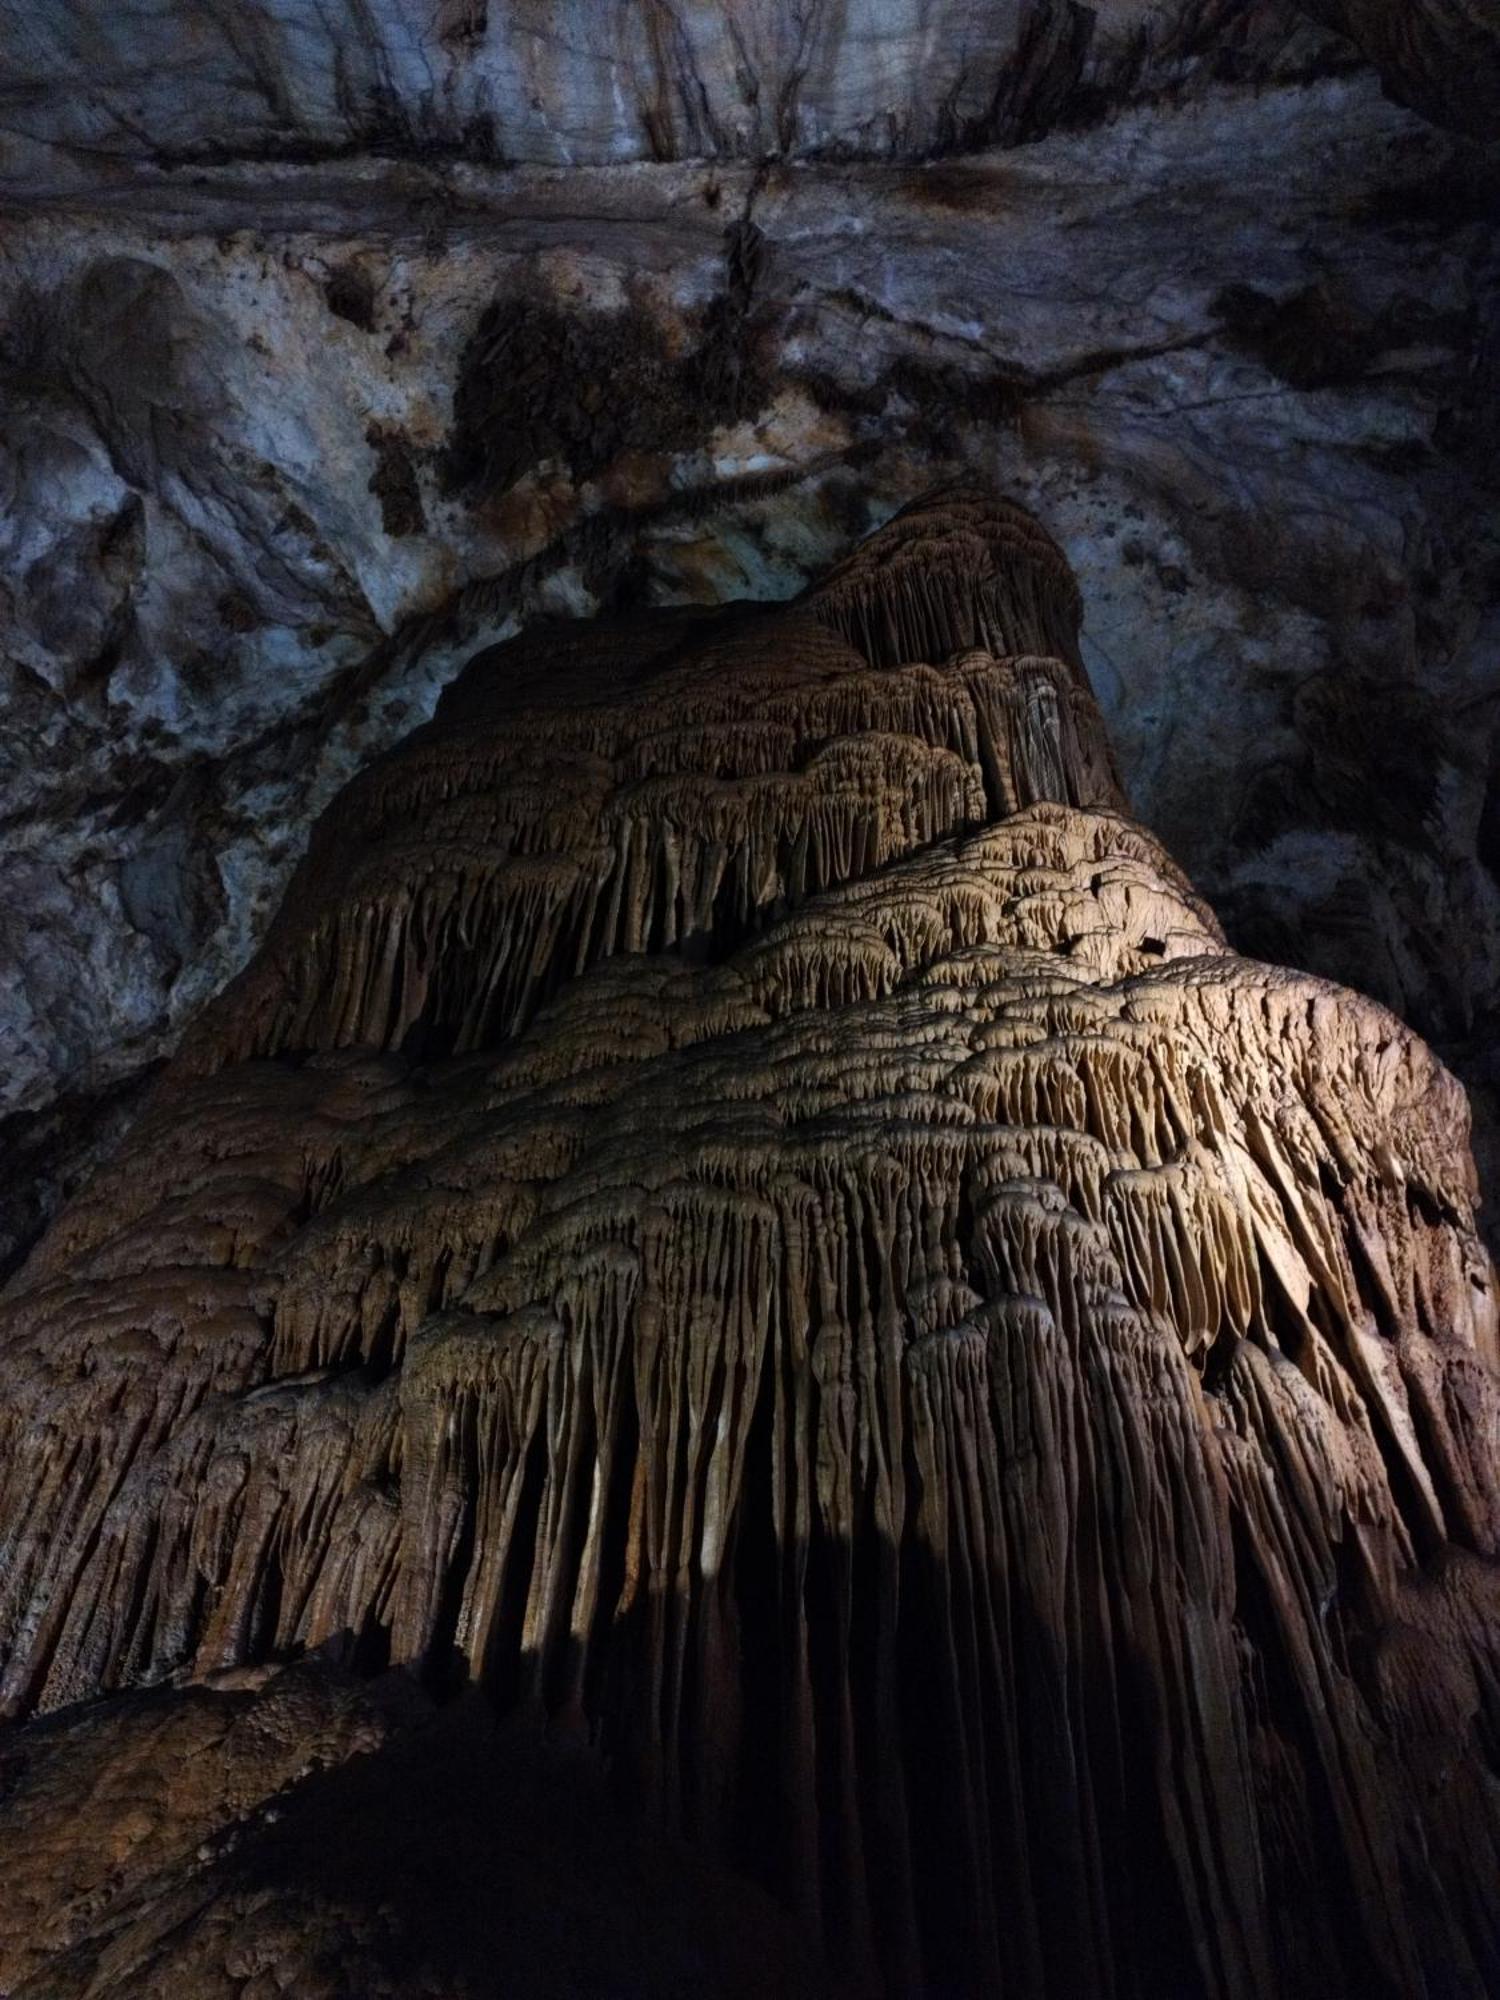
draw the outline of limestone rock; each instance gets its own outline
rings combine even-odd
[[[1210,0],[1114,0],[1095,10],[1051,0],[810,0],[707,0],[685,8],[659,0],[620,0],[601,12],[590,0],[445,0],[427,11],[347,0],[237,0],[228,8],[181,0],[163,6],[7,2],[0,10],[0,53],[9,81],[9,132],[60,154],[207,159],[382,151],[565,164],[844,153],[900,157],[1033,133],[1065,117],[1192,77],[1227,49],[1244,71],[1275,71],[1297,19],[1282,0],[1259,0],[1227,24]]]
[[[0,932],[0,1111],[7,1148],[38,1164],[0,1188],[0,1270],[14,1263],[131,1088],[260,944],[319,812],[351,776],[430,714],[442,688],[478,648],[557,615],[791,596],[916,493],[957,471],[982,474],[1046,515],[1085,589],[1082,648],[1136,804],[1206,889],[1241,947],[1366,988],[1443,1047],[1471,1084],[1494,1064],[1500,986],[1494,409],[1500,315],[1493,165],[1382,96],[1375,77],[1297,58],[1282,81],[1234,58],[1251,15],[1215,4],[1180,90],[1151,65],[1102,123],[938,159],[671,162],[561,169],[357,150],[281,159],[143,160],[117,118],[90,148],[36,163],[15,131],[41,100],[9,100],[0,176],[6,256],[0,267],[0,810],[7,850]],[[464,414],[509,442],[466,484]],[[99,73],[111,25],[76,44]],[[44,48],[48,14],[25,8],[28,48]]]
[[[312,1994],[482,1993],[586,1990],[596,1930],[567,1958],[532,1906],[570,1908],[572,1856],[590,1854],[632,1951],[694,1904],[717,1910],[695,1989],[888,1994],[1475,1996],[1500,1980],[1494,1751],[1500,1660],[1500,1346],[1461,1089],[1409,1029],[1352,992],[1241,958],[1159,844],[1130,820],[1076,646],[1078,594],[1057,547],[1016,509],[950,488],[906,512],[794,603],[541,628],[473,660],[425,726],[355,781],[325,817],[261,957],[201,1018],[126,1142],[61,1216],[8,1291],[0,1340],[0,1682],[25,1774],[0,1837],[59,1861],[26,1875],[27,1919],[0,1939],[17,1992],[226,1994],[251,1973]],[[460,1905],[496,1894],[495,1916],[432,1922],[421,1873],[394,1866],[450,1795],[466,1853]],[[94,1773],[120,1873],[103,1884],[64,1826]],[[256,1719],[282,1688],[306,1704],[316,1778],[287,1771],[285,1729]],[[161,1768],[200,1736],[213,1747],[182,1801]],[[146,1863],[120,1796],[169,1828]],[[217,1679],[316,1657],[242,1698]],[[213,1845],[240,1806],[261,1820],[231,1854]],[[271,1729],[273,1748],[242,1758],[238,1727]],[[668,1953],[649,1991],[692,1977]]]
[[[1500,18],[1487,0],[1303,0],[1310,13],[1352,37],[1373,60],[1396,97],[1431,119],[1484,140],[1493,140],[1500,129]]]

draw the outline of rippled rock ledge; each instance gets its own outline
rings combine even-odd
[[[1373,1000],[1236,954],[1186,877],[1130,815],[1078,646],[1079,596],[1062,551],[1020,508],[952,487],[908,509],[785,607],[683,608],[539,629],[475,657],[418,730],[354,780],[322,819],[261,953],[194,1025],[127,1139],[53,1225],[7,1293],[0,1335],[0,1695],[23,1725],[2,1742],[0,1977],[16,1996],[582,1992],[1017,1995],[1474,1995],[1495,1990],[1500,1479],[1495,1273],[1478,1237],[1464,1093],[1418,1038]]]

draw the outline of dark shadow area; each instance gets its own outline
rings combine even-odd
[[[383,1750],[307,1780],[229,1862],[215,1894],[296,1907],[299,1935],[314,1940],[323,1927],[310,1912],[338,1912],[340,1932],[359,1946],[396,1992],[526,1996],[526,2000],[691,2000],[834,1995],[816,1948],[766,1893],[684,1845],[654,1836],[613,1799],[601,1759],[580,1738],[551,1739],[532,1717],[499,1718],[482,1696],[471,1691]],[[365,1991],[346,1971],[335,1991],[352,1995]]]

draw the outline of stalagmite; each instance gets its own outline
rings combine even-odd
[[[620,1934],[706,1937],[691,1973],[629,1990],[1000,1996],[1477,1996],[1500,1989],[1500,1347],[1461,1091],[1424,1046],[1373,1002],[1237,956],[1176,866],[1131,819],[1077,652],[1078,596],[1059,550],[1019,511],[965,490],[919,502],[796,603],[538,630],[474,660],[427,726],[359,778],[327,814],[260,958],[201,1017],[124,1147],[59,1219],[5,1295],[0,1393],[0,1696],[14,1719],[0,1853],[25,1853],[26,1922],[0,1926],[0,1982],[15,1995],[610,1991],[598,1966],[549,1986],[532,1906],[576,1907],[569,1855],[588,1854]],[[391,1866],[443,1785],[468,1859],[442,1937]],[[115,1799],[127,1784],[160,1832],[148,1867]],[[201,1780],[179,1799],[162,1771],[202,1741]]]

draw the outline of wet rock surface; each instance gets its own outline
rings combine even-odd
[[[262,951],[196,1023],[127,1135],[33,1251],[0,1312],[0,1695],[14,1718],[0,1831],[22,1857],[23,1916],[0,1933],[9,1990],[466,1994],[604,1990],[891,1994],[1486,1995],[1500,1978],[1493,1712],[1500,1652],[1500,1342],[1461,1087],[1394,1014],[1327,981],[1242,958],[1160,843],[1132,820],[1083,662],[1079,594],[1061,551],[1023,511],[959,485],[906,510],[783,608],[657,609],[534,630],[475,656],[421,727],[346,787],[320,823]],[[418,1858],[435,1822],[455,1829],[459,1863],[435,1885]]]

